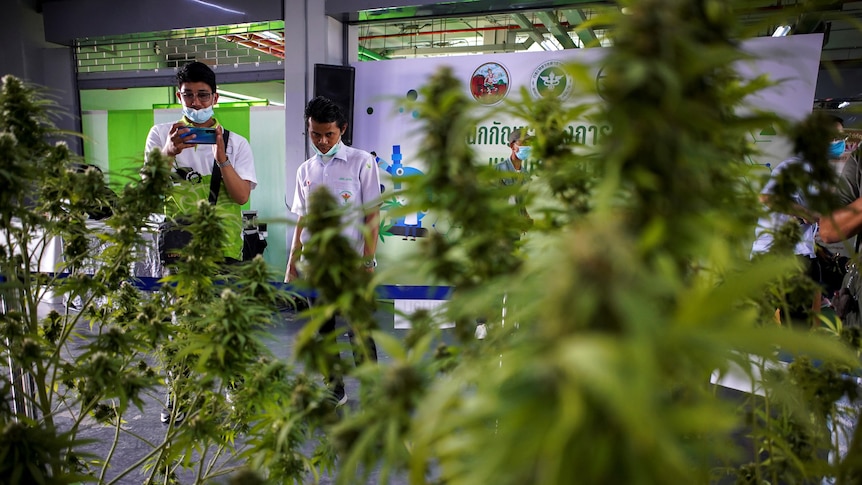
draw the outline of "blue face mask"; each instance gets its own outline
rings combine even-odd
[[[204,123],[213,117],[213,110],[212,106],[198,110],[188,107],[183,106],[183,114],[190,120],[195,123],[201,124]]]
[[[531,155],[532,147],[530,146],[520,146],[516,153],[516,157],[520,160],[524,161],[529,159]]]
[[[845,140],[839,140],[831,143],[829,148],[828,155],[829,159],[836,159],[840,158],[843,154],[845,150]]]
[[[313,143],[312,145],[313,149],[317,155],[328,157],[334,156],[339,150],[341,145],[340,139],[339,142],[334,145],[325,153],[321,152]]]

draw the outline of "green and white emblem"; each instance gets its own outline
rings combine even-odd
[[[543,97],[553,97],[561,99],[566,99],[570,95],[572,88],[572,78],[565,72],[561,61],[551,60],[543,63],[536,68],[531,76],[530,89],[532,96],[536,98]]]

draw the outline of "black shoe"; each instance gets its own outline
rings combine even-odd
[[[162,410],[160,414],[160,421],[166,424],[170,422],[173,409],[173,400],[169,397],[167,401],[166,405]],[[178,408],[174,421],[175,424],[178,424],[184,420],[185,416],[185,412]]]
[[[343,384],[335,384],[332,389],[332,399],[335,404],[336,408],[346,404],[348,398],[346,394],[345,389]]]

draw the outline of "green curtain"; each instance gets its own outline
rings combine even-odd
[[[214,113],[219,122],[230,131],[241,135],[247,139],[250,139],[250,114],[249,107],[245,106],[239,107],[219,107],[215,108]]]

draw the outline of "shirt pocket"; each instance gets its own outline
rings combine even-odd
[[[359,184],[355,182],[351,182],[339,181],[333,185],[333,195],[341,206],[352,206],[361,204],[361,193]]]

